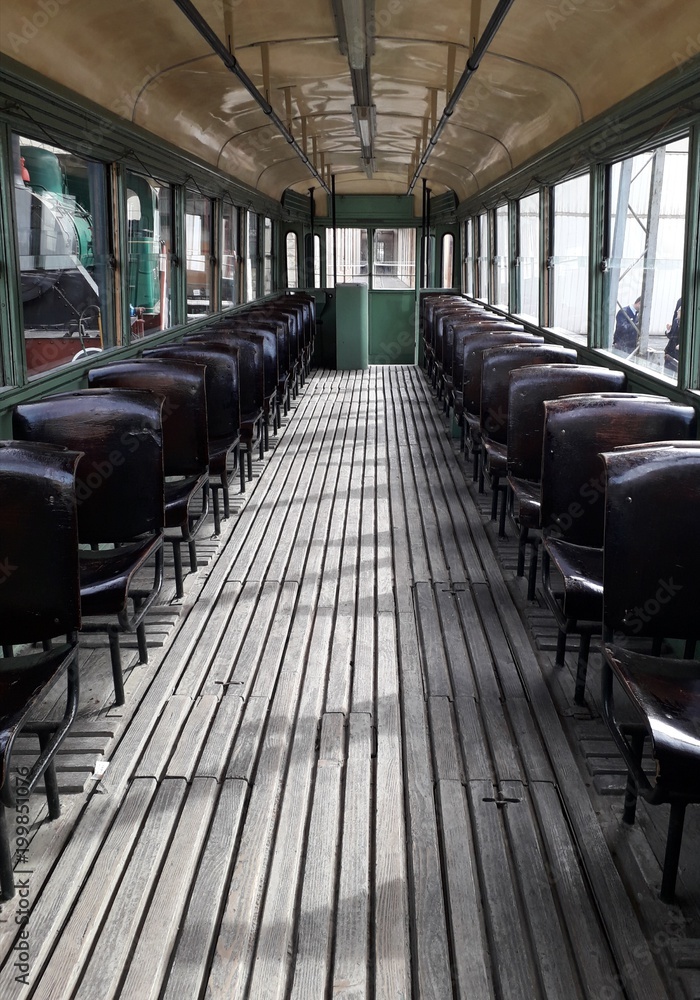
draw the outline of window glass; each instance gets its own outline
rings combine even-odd
[[[520,200],[518,204],[518,266],[520,293],[520,316],[539,322],[539,273],[540,251],[540,194],[538,192]]]
[[[198,191],[186,190],[185,226],[187,301],[187,322],[192,321],[210,313],[212,308],[212,200],[204,196]]]
[[[616,353],[639,365],[664,373],[676,382],[678,373],[678,334],[680,321],[688,165],[688,139],[686,138],[612,165],[609,204],[609,261],[606,273],[607,329],[607,346]]]
[[[442,244],[442,260],[441,287],[446,288],[453,288],[454,259],[454,235],[447,233],[443,235]]]
[[[589,175],[584,175],[556,185],[554,189],[554,242],[551,266],[551,326],[560,332],[565,333],[578,342],[585,343],[587,339],[588,311],[589,251],[590,214],[589,209]]]
[[[369,278],[368,243],[368,229],[336,228],[337,263],[336,274],[338,283],[359,283],[368,284]],[[333,231],[330,227],[326,232],[326,275],[327,287],[332,287],[334,274],[333,259],[334,248]]]
[[[373,262],[372,285],[374,289],[406,289],[415,287],[415,230],[411,228],[399,228],[395,229],[376,229],[373,235]]]
[[[238,302],[238,210],[230,201],[224,201],[222,208],[222,223],[223,221],[221,264],[222,282],[222,309],[234,307]]]
[[[469,218],[464,225],[464,263],[463,288],[466,294],[474,295],[474,224],[473,219]]]
[[[256,213],[249,210],[247,214],[247,220],[246,229],[247,233],[246,246],[246,301],[250,301],[256,298],[258,294],[258,219]]]
[[[265,217],[263,221],[264,270],[263,294],[269,294],[272,292],[273,283],[272,266],[272,222],[270,218]]]
[[[296,232],[288,232],[286,236],[287,288],[294,289],[298,287],[298,240]]]
[[[509,299],[509,239],[508,206],[504,205],[497,208],[496,213],[496,245],[494,259],[494,273],[495,287],[493,291],[493,300],[496,305],[504,309],[508,309]]]
[[[478,285],[477,296],[483,300],[488,301],[489,291],[489,246],[488,217],[487,213],[483,213],[479,218],[478,239],[478,256],[477,260],[478,268]]]
[[[137,339],[153,331],[166,329],[173,325],[171,310],[171,290],[172,222],[171,218],[172,192],[170,185],[155,181],[150,178],[127,170],[126,176],[127,202],[128,274],[128,298],[130,317],[131,339]]]
[[[321,287],[321,242],[319,234],[314,234],[313,241],[313,278],[314,276],[313,287],[316,288]]]
[[[30,377],[50,370],[108,346],[110,323],[113,310],[113,290],[108,219],[108,195],[106,171],[103,164],[74,155],[61,148],[13,135],[14,186],[24,326],[24,340],[27,372]]]

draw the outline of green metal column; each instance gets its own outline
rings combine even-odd
[[[368,310],[368,286],[360,283],[349,283],[336,285],[336,370],[345,370],[366,369],[368,365],[368,341],[369,333]]]

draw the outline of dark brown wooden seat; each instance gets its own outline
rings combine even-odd
[[[83,631],[108,632],[116,703],[125,703],[119,642],[120,632],[136,632],[140,662],[148,662],[144,617],[160,592],[163,576],[164,492],[162,417],[163,398],[152,393],[129,389],[88,389],[49,397],[41,401],[16,406],[13,417],[14,437],[66,446],[84,452],[77,469],[78,529],[80,542],[93,548],[80,551],[80,588]],[[146,564],[152,565],[152,582],[146,586],[138,578],[148,572]]]
[[[240,457],[240,405],[237,355],[234,348],[229,349],[195,344],[181,344],[144,351],[144,357],[152,358],[178,359],[206,366],[205,376],[210,486],[216,534],[220,533],[221,516],[218,492],[223,494],[223,518],[230,517],[229,488],[235,474],[239,470],[241,493],[245,491],[245,472]]]
[[[452,345],[451,375],[446,378],[446,392],[445,409],[447,413],[453,407],[455,416],[458,420],[462,429],[460,448],[464,450],[466,425],[462,423],[461,416],[463,408],[464,346],[466,340],[478,333],[488,332],[499,333],[526,333],[521,324],[509,322],[482,311],[482,314],[452,319],[449,324],[449,335]]]
[[[578,633],[580,637],[575,692],[576,704],[585,704],[585,683],[591,634],[599,633],[603,615],[603,573],[604,471],[600,453],[628,443],[647,442],[694,435],[696,420],[693,408],[675,404],[659,396],[646,396],[623,393],[601,393],[566,397],[546,401],[542,450],[541,523],[543,544],[542,577],[544,596],[558,624],[557,664],[563,666],[567,634]],[[551,574],[551,563],[558,571],[563,589],[556,589]]]
[[[473,463],[473,480],[479,480],[479,490],[483,493],[483,473],[481,469],[481,443],[479,431],[482,363],[484,350],[493,347],[519,344],[543,344],[543,338],[523,331],[501,331],[487,327],[463,339],[463,348],[461,406],[455,400],[455,413],[459,420],[464,435],[468,436]]]
[[[0,889],[3,900],[14,896],[13,860],[5,809],[14,810],[25,801],[43,775],[50,819],[61,814],[54,758],[75,716],[78,705],[78,631],[81,626],[77,514],[75,472],[81,453],[41,443],[3,440],[0,444],[0,551],[3,557],[3,572],[0,590],[0,642],[3,654],[0,658]],[[62,718],[32,723],[31,711],[43,695],[64,672],[67,677],[66,705]],[[27,773],[13,786],[11,760],[16,738],[21,731],[38,736],[39,754]],[[44,644],[42,653],[25,647],[34,642]],[[28,842],[16,839],[21,857]],[[64,640],[55,646],[50,641],[59,635]]]
[[[258,328],[272,330],[277,336],[278,392],[278,408],[286,415],[289,409],[293,376],[293,363],[291,357],[291,341],[289,329],[289,323],[286,318],[277,315],[269,303],[263,303],[237,315],[240,320]],[[228,319],[224,323],[228,325]]]
[[[241,444],[245,446],[247,458],[247,478],[252,481],[252,456],[254,448],[258,448],[258,457],[262,461],[265,442],[264,426],[265,383],[264,364],[264,348],[261,340],[237,335],[233,332],[213,331],[204,330],[185,338],[184,343],[198,343],[215,345],[224,344],[237,350],[239,369],[240,407],[240,430]]]
[[[275,436],[280,425],[280,411],[287,388],[280,393],[279,389],[283,375],[280,374],[279,361],[280,350],[279,341],[283,336],[279,330],[283,323],[273,320],[268,323],[251,317],[247,312],[233,315],[207,329],[217,333],[233,332],[238,336],[261,339],[263,344],[264,362],[264,384],[265,448],[269,443],[269,431],[270,423]]]
[[[204,366],[176,359],[140,358],[113,363],[88,372],[88,385],[92,388],[111,387],[150,390],[163,396],[163,455],[165,482],[165,517],[166,539],[172,544],[177,598],[184,596],[181,547],[183,542],[188,544],[190,570],[196,573],[198,566],[195,540],[209,510],[209,459]]]
[[[700,662],[695,656],[700,602],[700,533],[697,526],[700,491],[700,442],[664,444],[603,454],[605,471],[605,531],[603,561],[604,598],[603,603],[604,629],[602,686],[604,715],[629,771],[623,818],[626,823],[634,823],[638,793],[651,803],[671,803],[660,896],[664,902],[673,903],[687,803],[700,803]],[[615,711],[613,676],[633,709],[632,722],[619,721]],[[675,639],[686,645],[681,658],[661,654],[661,639]],[[649,738],[656,767],[653,779],[641,768],[645,739]],[[651,641],[652,651],[637,651],[642,640]]]
[[[499,493],[503,493],[499,529],[499,534],[502,538],[505,532],[506,500],[507,487],[502,483],[507,473],[507,423],[510,377],[511,372],[526,366],[557,363],[564,364],[576,362],[576,351],[557,345],[532,345],[520,344],[486,348],[482,356],[481,391],[479,418],[479,429],[482,451],[482,466],[489,474],[492,491],[491,519],[495,520],[498,514],[498,503]]]
[[[305,371],[305,376],[309,374],[315,345],[316,323],[316,302],[314,296],[306,292],[296,290],[286,292],[279,300],[285,303],[290,302],[295,305],[300,305],[303,310],[302,343],[303,363]]]
[[[434,311],[439,304],[446,303],[461,304],[465,306],[469,305],[468,301],[460,296],[453,293],[437,292],[421,292],[419,325],[422,340],[425,366],[428,377],[432,379],[434,360],[434,340],[433,325]]]
[[[534,600],[537,576],[540,516],[540,493],[544,407],[545,400],[576,393],[625,390],[626,377],[623,372],[592,366],[551,364],[525,367],[514,371],[509,378],[507,425],[508,450],[507,457],[507,471],[508,483],[514,497],[514,512],[519,531],[517,575],[523,576],[527,544],[532,545],[528,577],[528,599]]]

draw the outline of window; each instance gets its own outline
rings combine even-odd
[[[495,233],[496,241],[494,260],[494,279],[493,298],[494,304],[504,309],[508,309],[509,299],[509,231],[508,206],[504,205],[497,208],[495,216],[496,229]]]
[[[298,238],[296,232],[288,232],[286,236],[286,285],[288,289],[294,289],[298,287]]]
[[[478,282],[477,297],[488,302],[489,294],[489,230],[488,214],[484,213],[479,216],[478,235],[478,255],[477,259],[478,271]]]
[[[442,252],[441,287],[446,288],[452,288],[454,281],[454,236],[449,233],[444,233],[442,241]]]
[[[335,272],[338,283],[359,283],[368,284],[369,278],[368,239],[368,229],[337,228],[335,232],[335,245],[337,249],[337,263]],[[326,232],[326,280],[328,288],[333,286],[334,270],[333,261],[334,247],[333,230],[329,228]]]
[[[222,235],[221,269],[222,289],[222,309],[234,307],[238,302],[238,268],[239,264],[238,243],[238,210],[231,202],[224,200],[222,207],[222,220],[223,224]]]
[[[247,235],[246,244],[246,301],[250,301],[258,297],[258,218],[256,214],[249,210],[247,214],[246,231]]]
[[[27,374],[31,376],[51,370],[114,342],[110,335],[113,310],[113,293],[108,214],[109,201],[106,172],[103,164],[74,155],[61,148],[13,135],[14,186],[24,326],[24,340]]]
[[[373,235],[373,254],[372,287],[376,289],[411,289],[415,287],[415,229],[376,229]]]
[[[273,231],[272,224],[272,220],[266,217],[263,220],[263,243],[264,255],[263,262],[264,266],[263,279],[263,294],[269,294],[273,291],[272,242]]]
[[[212,200],[197,191],[186,190],[185,220],[187,321],[192,321],[212,312],[212,292],[213,288],[212,275]]]
[[[606,324],[606,345],[616,353],[637,364],[662,372],[677,382],[678,368],[678,333],[680,317],[684,247],[689,144],[687,138],[613,164],[610,172],[608,269],[605,274],[607,311]]]
[[[128,276],[128,298],[130,317],[131,339],[137,339],[153,331],[166,329],[174,325],[171,310],[172,279],[171,274],[172,236],[172,191],[170,186],[127,170],[126,176],[127,202]]]
[[[589,174],[555,185],[553,192],[553,255],[551,261],[550,293],[551,327],[568,334],[576,341],[586,344],[588,321],[589,242],[590,215],[589,208]]]
[[[540,196],[538,192],[520,200],[518,204],[518,270],[520,295],[519,314],[535,322],[539,322],[540,225]]]
[[[474,295],[474,221],[471,217],[464,224],[463,236],[464,240],[464,250],[463,289],[466,294],[470,295]]]

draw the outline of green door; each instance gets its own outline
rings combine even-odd
[[[369,364],[414,364],[416,356],[416,230],[412,227],[372,229],[371,252],[371,278],[369,296]]]

